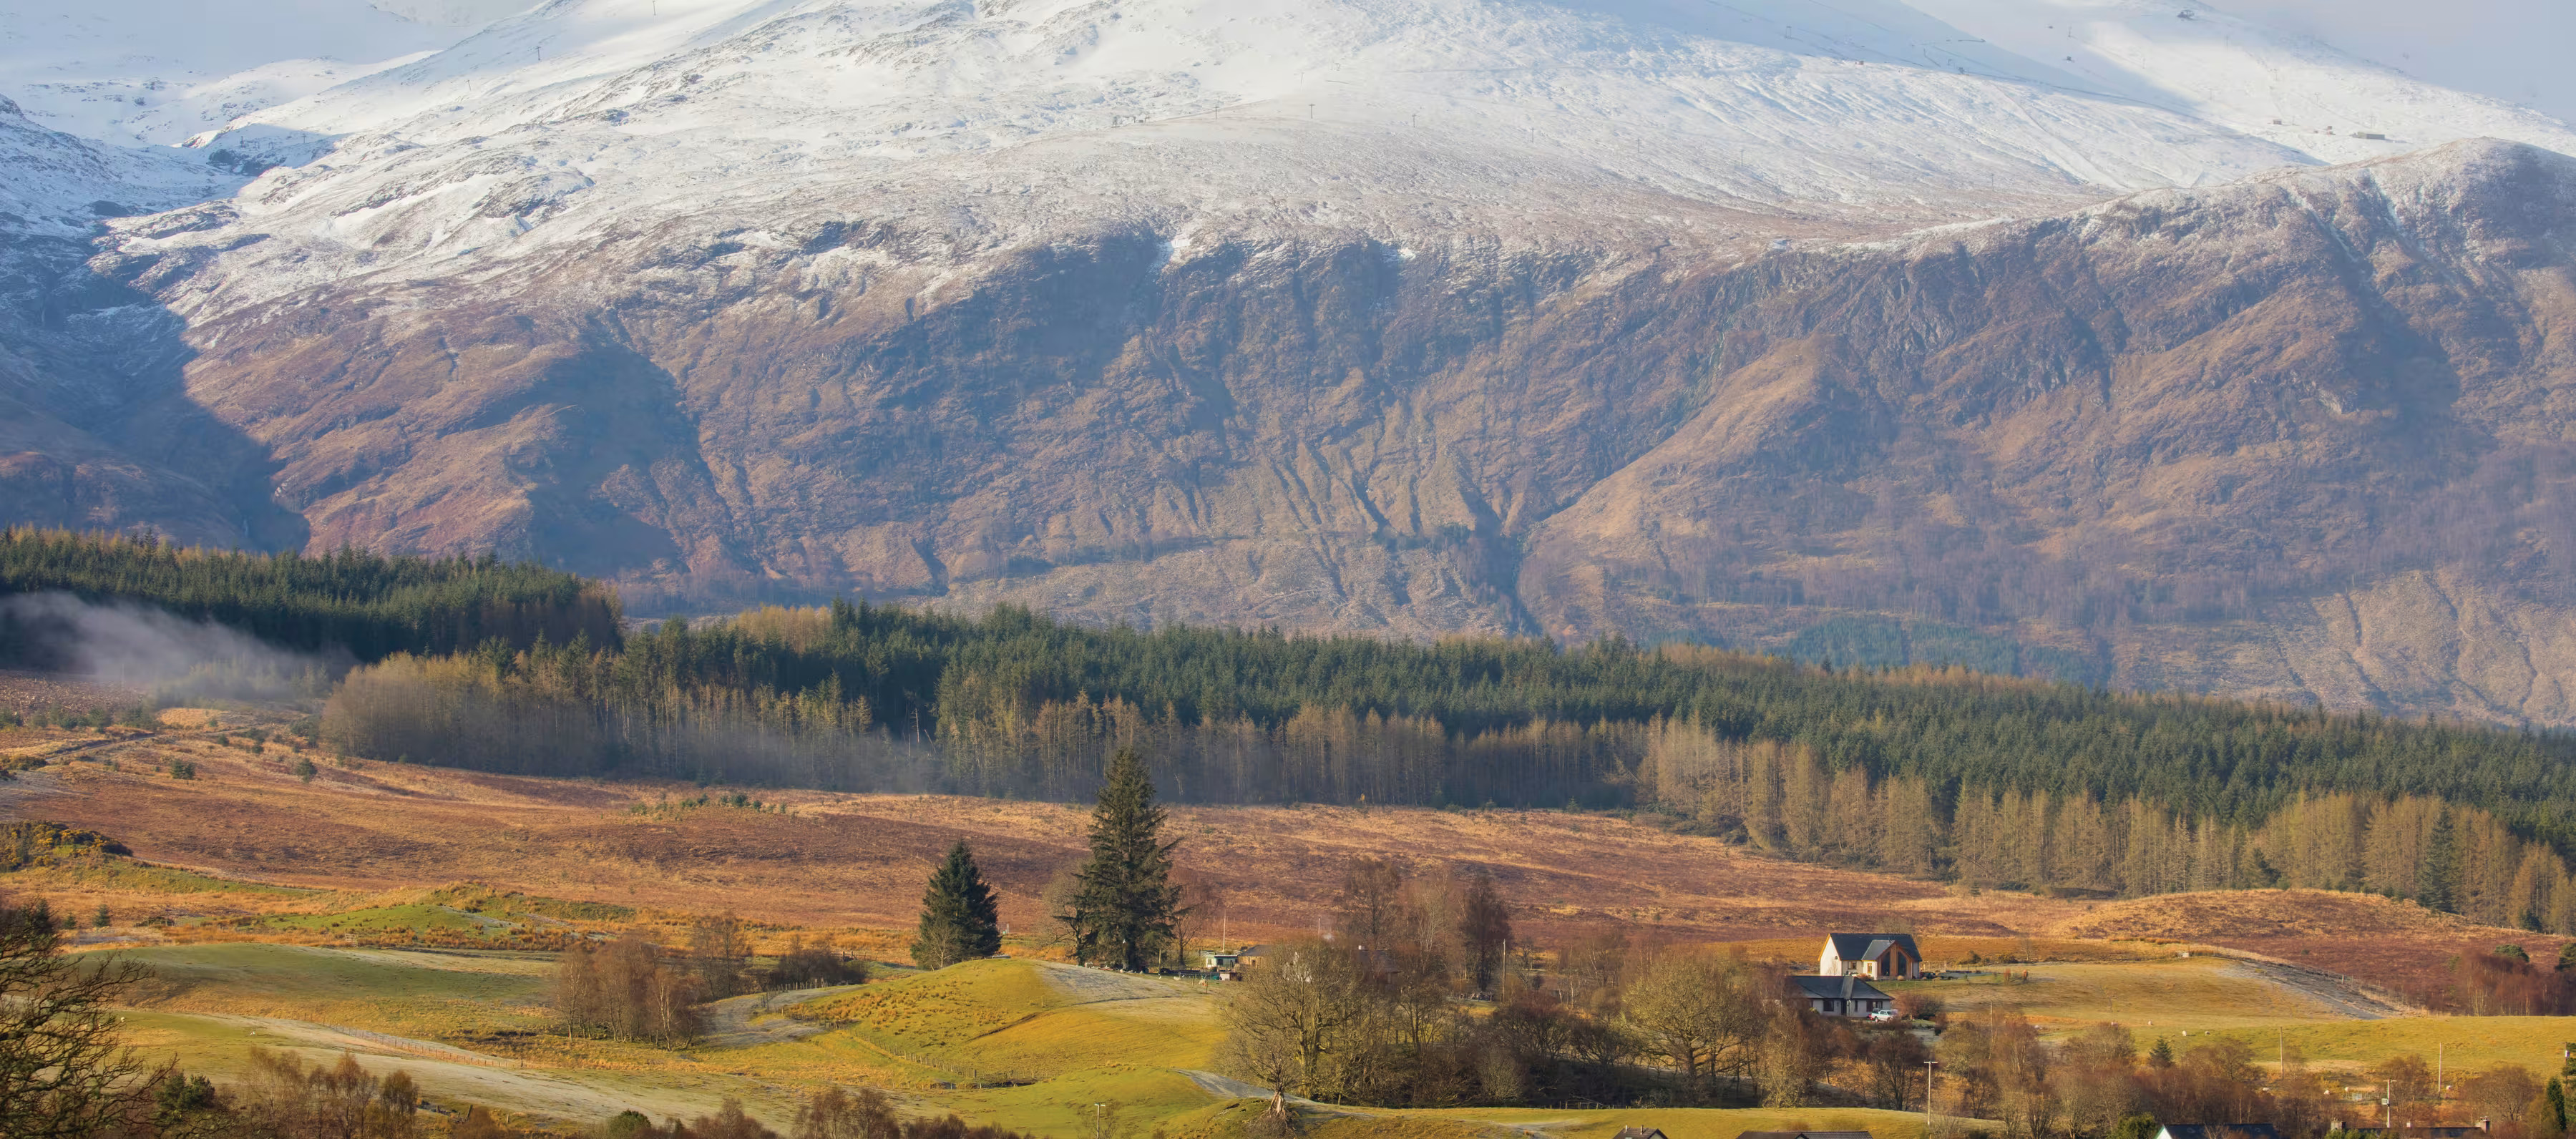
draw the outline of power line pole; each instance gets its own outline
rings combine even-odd
[[[1927,1075],[1925,1109],[1925,1139],[1933,1139],[1934,1130],[1934,1082],[1938,1060],[1924,1060]]]

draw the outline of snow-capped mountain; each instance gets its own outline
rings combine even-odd
[[[1078,187],[1147,153],[1154,157],[1108,197],[1129,208],[1224,216],[1262,210],[1403,225],[1420,191],[1514,212],[1549,201],[1590,220],[1602,195],[1634,201],[1629,219],[1698,207],[1874,225],[1947,221],[2155,186],[2211,184],[2286,164],[2371,159],[2477,136],[2576,150],[2576,132],[2540,113],[2440,88],[2205,6],[2142,0],[1776,0],[1744,5],[1685,0],[1333,0],[1045,0],[855,4],[837,0],[555,0],[521,12],[518,0],[300,0],[255,23],[214,17],[201,5],[17,0],[0,41],[0,75],[33,122],[104,142],[182,142],[240,168],[287,164],[238,206],[322,264],[295,281],[371,266],[591,241],[605,219],[700,215],[715,203],[857,184],[938,200],[963,181],[1022,178],[1044,213],[1051,181]],[[483,193],[504,182],[545,200],[496,234]]]
[[[39,125],[89,138],[120,143],[170,144],[262,109],[313,94],[388,65],[443,49],[485,23],[528,7],[524,0],[269,0],[252,7],[174,0],[135,0],[106,4],[53,0],[11,0],[0,13],[0,97],[10,97]]]
[[[108,494],[50,466],[45,520],[114,523],[229,502],[220,527],[268,544],[506,550],[620,578],[641,606],[838,591],[1028,602],[1101,619],[1259,620],[1427,635],[1459,627],[1785,644],[1824,621],[1928,619],[2097,680],[2205,685],[2570,722],[2576,698],[2404,671],[2300,606],[2331,581],[2355,591],[2462,563],[2455,617],[2487,604],[2523,643],[2576,644],[2576,606],[2520,589],[2557,571],[2490,572],[2503,546],[2443,530],[2502,509],[2548,566],[2556,474],[2496,491],[2477,457],[2555,472],[2554,431],[2576,131],[2530,109],[2437,86],[2216,7],[2115,0],[938,0],[554,0],[529,8],[311,2],[330,16],[273,53],[149,56],[200,93],[112,116],[81,110],[65,77],[27,97],[96,169],[206,170],[203,190],[135,201],[23,325],[122,329],[60,350],[51,388],[129,392],[136,416],[62,415],[175,491]],[[62,176],[12,212],[89,225],[92,183]],[[2316,681],[2334,650],[2361,680]],[[1959,595],[1968,570],[2017,584]]]

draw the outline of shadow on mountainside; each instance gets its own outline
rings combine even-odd
[[[183,372],[193,356],[181,318],[119,277],[120,266],[95,260],[88,241],[0,233],[0,523],[110,530],[146,528],[191,544],[275,550],[302,548],[309,533],[302,519],[273,499],[274,464],[265,446],[226,423],[187,393]]]

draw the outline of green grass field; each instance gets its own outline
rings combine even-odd
[[[804,1089],[834,1083],[890,1087],[908,1113],[962,1115],[1047,1136],[1092,1136],[1096,1113],[1118,1136],[1232,1136],[1258,1111],[1258,1101],[1237,1101],[1191,1073],[1213,1068],[1223,1033],[1216,992],[1191,984],[1028,961],[980,960],[935,973],[901,975],[859,991],[810,1001],[795,1026],[813,1035],[734,1048],[663,1049],[563,1041],[564,1053],[498,1051],[475,1039],[494,1030],[541,1028],[548,961],[541,955],[358,950],[236,943],[164,947],[131,953],[157,972],[153,1005],[127,1012],[129,1037],[149,1056],[175,1055],[189,1068],[228,1080],[247,1071],[251,1048],[284,1050],[317,1064],[349,1052],[374,1071],[408,1070],[436,1101],[483,1103],[535,1120],[579,1126],[631,1108],[662,1118],[703,1114],[733,1095],[774,1126],[787,1126]],[[1673,1135],[1729,1139],[1742,1130],[1779,1124],[1870,1129],[1884,1139],[1920,1139],[1918,1117],[1876,1112],[1593,1111],[1324,1109],[1312,1117],[1319,1135],[1468,1136],[1513,1126],[1573,1137],[1605,1135],[1626,1123],[1651,1122]],[[1009,1073],[1027,1083],[973,1087],[970,1073]]]
[[[2405,1017],[2360,1020],[2313,996],[2271,981],[2241,963],[2207,956],[2128,962],[2017,966],[2032,978],[2024,984],[1992,979],[1943,982],[1887,983],[1888,990],[1934,993],[1953,1014],[1997,1005],[2018,1008],[2048,1035],[2095,1023],[2114,1022],[2129,1027],[2143,1051],[2161,1037],[2178,1052],[2215,1034],[2253,1043],[2258,1061],[2274,1062],[2284,1046],[2298,1050],[2309,1064],[2332,1072],[2355,1072],[2393,1056],[2414,1053],[2464,1073],[2511,1062],[2545,1078],[2560,1071],[2562,1045],[2576,1038],[2576,1021],[2546,1017]]]
[[[2253,1044],[2257,1061],[2271,1063],[2284,1045],[2300,1052],[2311,1066],[2339,1073],[2358,1071],[2389,1057],[2410,1053],[2420,1055],[2430,1066],[2438,1061],[2453,1076],[2480,1071],[2498,1064],[2517,1064],[2543,1080],[2560,1073],[2562,1047],[2576,1035],[2576,1019],[2561,1017],[2412,1017],[2365,1021],[2351,1020],[2284,1026],[2270,1030],[2222,1032]],[[2177,1037],[2170,1042],[2178,1049],[2190,1041]]]
[[[430,904],[408,904],[367,908],[328,914],[282,914],[235,920],[233,926],[246,932],[297,932],[341,935],[351,937],[377,937],[406,932],[442,932],[484,936],[510,928],[513,923],[501,918],[470,913],[449,906]]]
[[[806,1090],[829,1084],[886,1087],[909,1114],[958,1114],[1046,1136],[1091,1136],[1097,1116],[1115,1136],[1227,1139],[1258,1115],[1258,1101],[1233,1099],[1220,1079],[1224,989],[1022,959],[977,960],[932,973],[891,970],[866,987],[727,1002],[724,1032],[683,1050],[548,1036],[551,954],[498,951],[367,949],[252,943],[195,943],[125,951],[156,974],[126,1017],[135,1045],[221,1079],[241,1074],[253,1047],[283,1049],[316,1063],[348,1051],[374,1070],[409,1069],[434,1099],[495,1106],[529,1120],[579,1128],[631,1107],[659,1118],[703,1115],[731,1095],[783,1130]],[[2504,1062],[2551,1074],[2573,1029],[2557,1018],[2350,1019],[2333,1004],[2237,962],[2201,957],[2029,965],[2027,981],[1973,980],[1889,986],[1935,993],[1954,1014],[1999,1004],[2020,1008],[2051,1034],[2114,1019],[2134,1031],[2142,1048],[2164,1036],[2179,1050],[2216,1034],[2244,1038],[2267,1061],[2285,1044],[2330,1073],[2349,1073],[2392,1055],[2417,1052],[2461,1074]],[[1408,1110],[1313,1108],[1308,1121],[1315,1136],[1465,1137],[1509,1130],[1581,1139],[1647,1123],[1676,1138],[1730,1139],[1746,1129],[1864,1129],[1881,1139],[1922,1139],[1919,1115],[1823,1109],[1793,1111],[1476,1109]],[[270,915],[276,931],[375,935],[492,928],[517,900],[460,892],[324,914]]]
[[[158,1010],[294,1019],[408,1036],[438,1037],[467,1032],[536,1027],[546,1023],[545,995],[553,961],[541,955],[362,950],[251,943],[208,943],[129,950],[118,955],[151,967],[154,975],[140,994],[146,1007]]]

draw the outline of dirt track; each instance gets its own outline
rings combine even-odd
[[[2324,1003],[2341,1015],[2364,1021],[2419,1014],[2423,1010],[2407,1008],[2373,992],[2349,978],[2340,975],[2278,962],[2246,958],[2234,958],[2229,969],[2286,987]]]
[[[795,1020],[780,1014],[789,1006],[857,990],[857,985],[848,985],[754,994],[730,998],[710,1003],[703,1047],[715,1049],[744,1047],[797,1040],[828,1030],[829,1025]]]

